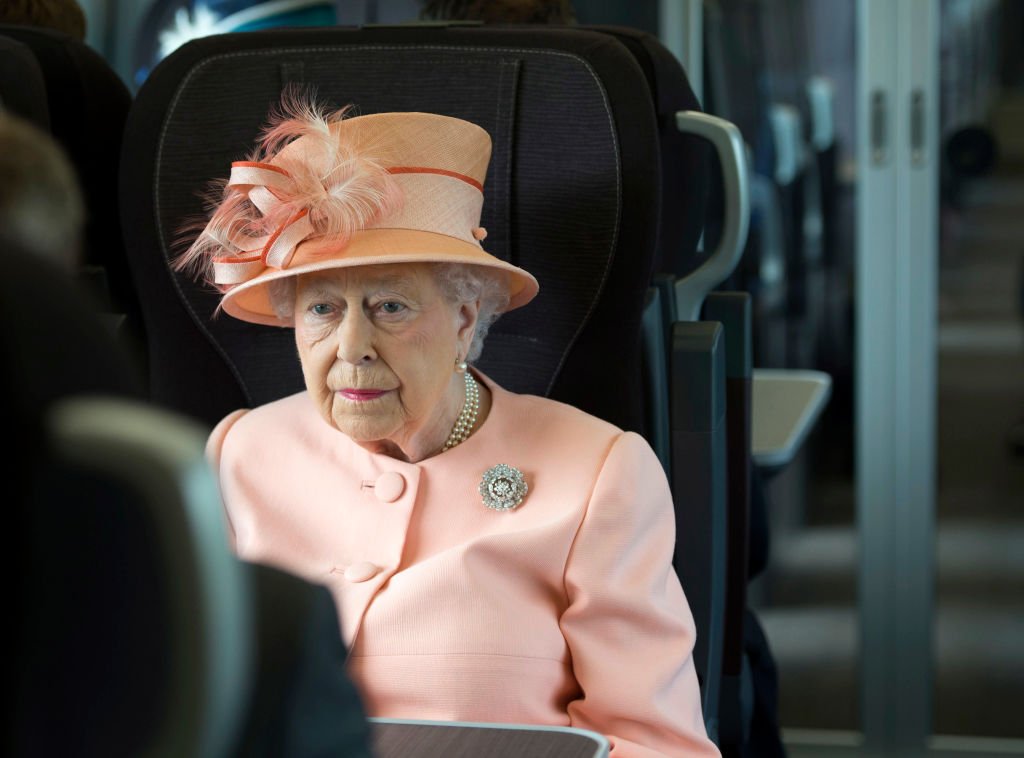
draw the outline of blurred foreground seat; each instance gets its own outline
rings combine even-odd
[[[333,602],[327,591],[273,570],[240,563],[228,551],[218,490],[203,455],[206,430],[171,414],[121,399],[80,397],[59,402],[49,410],[44,435],[48,444],[34,454],[24,501],[24,585],[14,741],[14,755],[124,756],[154,753],[178,756],[366,756],[367,728],[357,696],[344,671],[344,655]]]
[[[3,465],[13,492],[8,575],[14,576],[14,705],[9,711],[5,754],[19,756],[69,755],[82,756],[266,756],[365,755],[368,730],[355,692],[344,673],[344,656],[335,609],[328,592],[272,570],[239,563],[229,552],[218,489],[204,458],[206,428],[140,402],[136,374],[90,302],[56,266],[0,243],[7,276],[0,280],[0,354],[5,428],[14,433]]]

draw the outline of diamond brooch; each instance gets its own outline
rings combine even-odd
[[[514,467],[504,464],[499,464],[489,469],[484,473],[479,486],[479,491],[485,506],[492,509],[502,511],[512,510],[521,504],[528,491],[528,487],[521,471]]]

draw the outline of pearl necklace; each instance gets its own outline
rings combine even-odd
[[[476,421],[479,408],[479,387],[468,370],[464,373],[465,383],[465,402],[452,430],[443,447],[442,452],[449,450],[467,439],[471,434]]]

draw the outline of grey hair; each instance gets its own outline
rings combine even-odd
[[[475,362],[482,353],[484,341],[492,325],[499,317],[510,301],[510,292],[506,276],[501,272],[481,266],[457,263],[435,263],[431,265],[437,283],[444,297],[453,305],[460,305],[480,300],[480,304],[474,336],[465,360],[469,363]],[[279,319],[285,323],[293,322],[296,294],[296,277],[286,277],[268,282],[268,294],[270,302]]]
[[[510,301],[510,292],[506,275],[485,267],[458,263],[438,263],[433,265],[438,284],[445,296],[451,303],[461,305],[479,300],[480,304],[475,331],[468,353],[465,359],[467,363],[474,363],[482,353],[484,341],[492,325],[499,317]]]
[[[271,280],[267,285],[267,294],[271,306],[279,320],[284,324],[293,324],[297,292],[297,277],[292,276]]]

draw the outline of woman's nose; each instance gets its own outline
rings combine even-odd
[[[373,345],[373,326],[369,319],[362,312],[349,312],[338,326],[338,336],[337,355],[339,359],[354,364],[363,363],[377,358]]]

